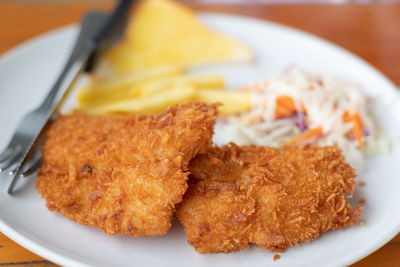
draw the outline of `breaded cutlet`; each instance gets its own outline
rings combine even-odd
[[[50,126],[42,151],[42,166],[39,170],[36,185],[38,191],[46,201],[49,210],[58,212],[68,218],[81,224],[88,225],[98,228],[111,235],[115,234],[141,236],[164,235],[171,226],[171,217],[176,204],[180,202],[187,188],[188,166],[190,160],[200,152],[204,152],[210,147],[217,112],[216,105],[209,105],[202,103],[186,103],[171,108],[159,116],[131,115],[110,115],[98,116],[79,113],[62,116]]]
[[[230,252],[248,248],[251,243],[263,249],[274,251],[283,251],[286,247],[313,240],[323,232],[333,229],[340,229],[358,224],[362,206],[351,207],[347,200],[354,191],[356,172],[345,161],[340,149],[335,147],[289,146],[278,148],[251,146],[240,147],[232,143],[221,148],[214,147],[205,154],[199,155],[191,161],[189,168],[190,172],[189,187],[177,209],[178,218],[183,225],[190,244],[200,253]]]

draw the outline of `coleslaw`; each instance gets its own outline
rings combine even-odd
[[[388,149],[388,144],[381,134],[381,130],[376,124],[369,113],[369,107],[372,103],[372,99],[367,97],[363,94],[361,86],[352,84],[339,79],[323,75],[313,75],[297,68],[291,69],[264,82],[254,84],[241,89],[252,93],[252,109],[248,112],[220,119],[216,126],[214,141],[218,146],[233,141],[240,145],[252,144],[279,147],[286,143],[292,143],[301,144],[310,143],[322,146],[335,145],[341,148],[346,159],[351,165],[359,171],[363,169],[365,155],[371,152],[383,151]]]

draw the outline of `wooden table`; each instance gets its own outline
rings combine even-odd
[[[262,5],[258,4],[236,5],[225,5],[191,4],[197,10],[204,10],[246,15],[281,23],[307,31],[327,39],[342,46],[365,59],[384,73],[396,84],[400,86],[400,4],[372,4],[358,5],[354,4],[336,5]],[[0,2],[0,54],[23,41],[47,31],[61,26],[79,21],[85,11],[91,8],[109,9],[113,4],[109,2],[99,2],[71,3],[67,2],[53,3],[49,2],[25,3]],[[52,264],[44,259],[24,249],[0,233],[0,265],[23,265],[48,266]],[[400,234],[382,248],[353,266],[400,266]]]

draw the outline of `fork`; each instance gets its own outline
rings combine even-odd
[[[35,146],[38,139],[33,139],[38,134],[36,125],[45,125],[50,117],[54,101],[63,84],[67,79],[71,79],[71,73],[75,64],[80,57],[87,41],[98,29],[104,22],[106,14],[101,12],[90,12],[83,19],[81,30],[70,56],[63,70],[53,87],[40,106],[31,112],[25,115],[19,123],[15,133],[4,152],[0,154],[0,172],[12,168],[9,172],[10,175],[15,175],[18,171],[29,158],[31,153],[28,148]],[[30,167],[22,173],[22,176],[26,176],[34,171],[33,168],[37,168],[39,163],[40,159],[36,159]]]
[[[9,173],[13,178],[8,189],[8,193],[12,194],[14,188],[17,180],[20,176],[25,177],[33,173],[41,164],[40,157],[31,159],[42,139],[44,133],[49,122],[55,118],[57,109],[61,106],[68,93],[82,72],[88,72],[93,69],[101,53],[112,45],[121,38],[124,29],[127,21],[129,7],[131,6],[133,0],[122,0],[110,15],[99,11],[94,11],[90,12],[84,17],[80,33],[71,55],[59,77],[49,93],[39,107],[24,116],[18,125],[15,133],[6,149],[0,155],[0,172],[5,170],[10,169]],[[25,165],[30,159],[31,165],[25,169]]]

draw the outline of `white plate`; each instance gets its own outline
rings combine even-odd
[[[18,186],[18,192],[12,196],[7,195],[6,188],[10,181],[10,177],[1,177],[0,182],[0,230],[15,241],[34,252],[59,264],[70,266],[94,265],[99,266],[271,266],[340,266],[350,264],[373,252],[395,236],[400,229],[400,151],[397,146],[387,155],[379,155],[369,158],[367,170],[360,174],[360,180],[367,182],[366,186],[358,189],[357,194],[366,199],[362,217],[366,224],[350,228],[343,231],[330,231],[311,243],[289,248],[277,262],[272,261],[273,253],[266,251],[261,252],[256,248],[229,254],[202,255],[197,253],[188,244],[182,228],[176,221],[166,236],[150,238],[135,238],[116,236],[109,237],[99,230],[73,222],[56,213],[49,212],[40,198],[34,186],[35,178],[24,179]],[[230,87],[263,80],[293,64],[311,72],[331,75],[362,84],[368,94],[379,96],[383,105],[374,112],[390,138],[398,138],[400,129],[399,109],[399,97],[393,84],[380,73],[365,62],[342,49],[323,40],[295,30],[275,24],[242,17],[212,14],[203,14],[202,19],[209,27],[228,34],[247,44],[256,54],[256,62],[252,65],[245,65],[220,66],[212,69],[220,71],[226,75]],[[22,115],[37,105],[47,92],[60,70],[77,33],[77,27],[70,26],[47,34],[25,43],[3,56],[0,62],[0,151],[5,147],[17,124]]]

